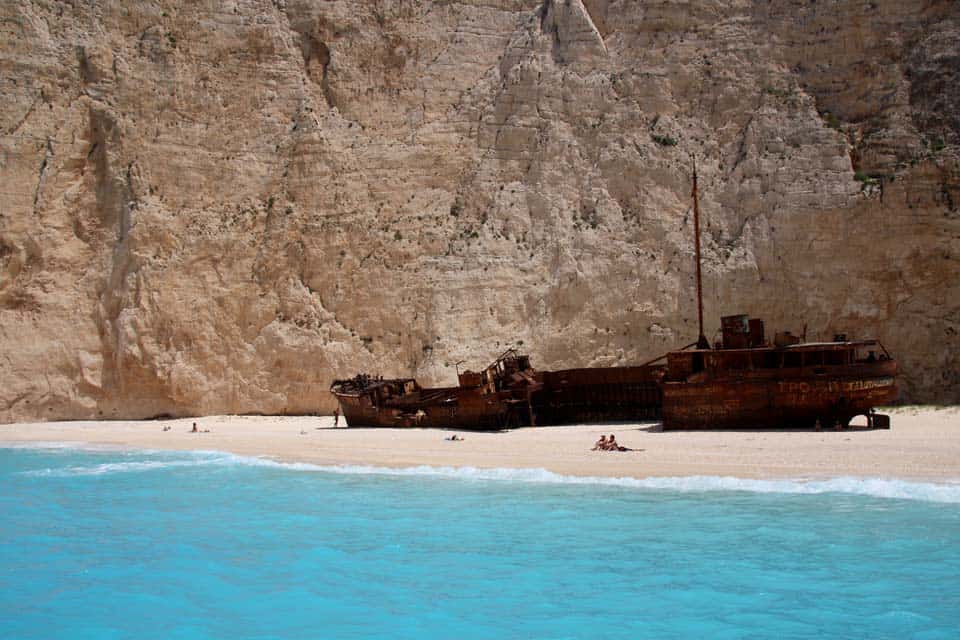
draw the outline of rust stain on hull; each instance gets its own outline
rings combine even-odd
[[[897,398],[897,387],[893,377],[838,379],[813,383],[804,379],[769,381],[737,381],[701,383],[664,383],[664,430],[703,429],[811,427],[819,420],[825,429],[838,422],[845,427],[856,415],[867,415],[874,407],[891,403]],[[845,389],[840,394],[827,389]]]
[[[662,395],[659,382],[662,374],[662,367],[648,366],[630,367],[590,368],[539,372],[543,387],[531,398],[538,424],[549,425],[660,418]]]

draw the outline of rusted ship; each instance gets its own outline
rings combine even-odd
[[[530,394],[537,389],[536,373],[530,366],[529,358],[512,349],[507,351],[481,372],[465,371],[458,374],[458,387],[424,388],[413,378],[385,379],[361,374],[347,380],[335,380],[330,387],[338,402],[348,426],[409,427],[454,427],[464,429],[499,429],[530,424]]]
[[[451,427],[461,429],[502,429],[522,426],[607,421],[658,417],[662,400],[659,384],[663,366],[622,367],[539,371],[531,367],[529,357],[511,348],[480,372],[466,371],[458,373],[458,385],[454,387],[424,388],[413,378],[387,379],[361,374],[353,378],[334,381],[331,386],[348,426],[416,427]]]
[[[777,333],[772,345],[765,340],[763,321],[742,315],[724,317],[721,321],[722,341],[712,347],[704,335],[697,172],[694,163],[692,196],[693,202],[699,336],[694,348],[671,352],[665,356],[666,366],[661,385],[663,396],[662,416],[664,429],[720,429],[737,428],[846,427],[856,415],[866,415],[868,427],[889,428],[889,416],[874,414],[873,407],[894,402],[898,392],[896,384],[897,364],[878,340],[848,341],[845,335],[836,335],[831,342],[808,343],[787,332]]]
[[[869,427],[889,427],[889,417],[873,413],[874,407],[895,401],[897,364],[878,340],[849,341],[842,334],[827,342],[807,343],[786,332],[776,334],[772,344],[766,340],[763,321],[742,315],[722,318],[722,339],[712,346],[704,335],[697,174],[693,167],[693,201],[699,337],[696,342],[639,366],[539,371],[532,367],[528,356],[509,349],[481,372],[459,372],[457,387],[423,388],[413,378],[385,379],[363,375],[333,382],[331,390],[338,400],[348,426],[419,427],[450,427],[460,429],[499,429],[523,426],[662,418],[664,430],[753,428],[844,427],[857,415],[866,415]]]
[[[889,417],[873,413],[874,407],[894,402],[897,395],[897,364],[878,340],[849,341],[841,334],[829,342],[801,342],[788,333],[778,334],[772,345],[764,340],[763,322],[740,315],[722,318],[722,342],[713,348],[697,348],[669,353],[661,386],[663,394],[663,429],[796,428],[847,426],[856,415],[865,415],[869,426],[878,428],[889,427]]]

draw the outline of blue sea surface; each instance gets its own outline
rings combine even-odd
[[[83,450],[64,448],[0,448],[0,638],[710,638],[960,638],[960,486],[846,478],[817,482],[703,478],[632,480],[573,479],[535,471],[452,469],[379,470],[288,465],[212,452],[182,453]]]

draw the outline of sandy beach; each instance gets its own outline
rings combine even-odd
[[[0,444],[65,442],[166,450],[215,450],[288,462],[304,462],[322,465],[363,465],[398,468],[419,466],[497,468],[540,468],[566,475],[634,478],[703,475],[748,478],[812,478],[842,476],[878,477],[926,480],[960,480],[960,408],[905,407],[888,410],[893,422],[891,430],[682,432],[661,432],[657,422],[527,428],[506,432],[488,433],[419,429],[369,429],[333,427],[333,417],[218,416],[198,418],[142,421],[91,421],[0,424]],[[602,434],[614,433],[621,444],[634,450],[626,452],[590,451],[595,441]],[[193,421],[209,432],[190,433]],[[457,432],[465,440],[456,442],[444,439]]]

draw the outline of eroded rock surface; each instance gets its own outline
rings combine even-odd
[[[960,12],[952,0],[848,3],[571,0],[334,0],[143,2],[10,0],[0,10],[0,420],[332,410],[328,381],[361,370],[451,383],[457,360],[478,366],[518,343],[540,368],[639,363],[696,337],[689,157],[697,155],[705,223],[705,316],[712,331],[722,314],[744,312],[767,319],[767,328],[879,338],[902,363],[904,400],[960,403],[960,95]]]

